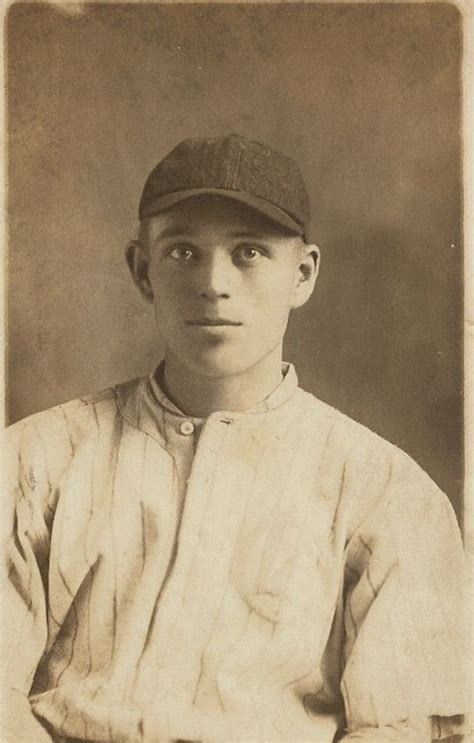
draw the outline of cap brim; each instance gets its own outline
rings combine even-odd
[[[287,213],[271,203],[257,196],[248,192],[229,189],[209,188],[195,188],[171,193],[158,197],[141,210],[140,219],[153,216],[171,207],[176,204],[198,195],[207,194],[220,195],[234,200],[244,204],[266,216],[278,224],[286,228],[297,235],[304,236],[304,228]]]

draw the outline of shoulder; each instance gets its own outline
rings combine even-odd
[[[4,444],[1,448],[2,465],[1,470],[8,494],[2,505],[7,509],[5,523],[9,522],[17,503],[27,502],[33,513],[36,507],[49,519],[55,511],[57,500],[61,491],[60,484],[76,464],[86,474],[101,444],[110,453],[122,440],[124,419],[117,399],[120,392],[125,390],[131,405],[138,398],[144,380],[136,379],[121,385],[68,401],[20,420],[7,428],[4,437]]]
[[[334,478],[336,469],[339,474],[338,488],[342,510],[350,513],[351,531],[372,514],[379,520],[382,514],[391,522],[396,522],[400,527],[415,523],[420,519],[434,521],[441,518],[453,521],[454,513],[448,498],[431,478],[411,456],[394,444],[342,412],[300,389],[300,397],[309,431],[325,430],[325,449],[322,461],[322,477]]]
[[[382,463],[407,463],[412,461],[408,455],[396,445],[336,408],[300,388],[298,392],[305,422],[308,427],[308,432],[323,429],[326,433],[326,447],[329,453],[338,453],[348,463],[358,464],[362,467],[368,465],[373,466],[375,462]]]
[[[73,449],[84,439],[98,430],[102,430],[112,425],[121,414],[117,400],[120,393],[124,390],[129,398],[138,395],[143,379],[139,378],[124,383],[109,387],[96,392],[79,397],[40,412],[35,413],[20,420],[7,427],[6,432],[7,443],[15,448],[30,448],[36,441],[43,448],[57,450],[66,447]]]

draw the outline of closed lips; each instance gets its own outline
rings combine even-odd
[[[206,318],[198,320],[190,320],[186,323],[192,325],[215,326],[240,326],[242,323],[225,319],[209,319]]]

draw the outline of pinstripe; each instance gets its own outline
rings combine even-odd
[[[19,620],[17,628],[19,638],[23,636],[23,628],[31,618],[30,615],[33,611],[31,592],[31,575],[30,573],[28,584],[28,592],[25,599],[24,598],[26,611],[25,610]],[[10,579],[16,569],[13,564],[8,571],[8,576]],[[16,650],[16,643],[15,648]]]
[[[29,509],[32,515],[34,512],[34,508],[31,499],[26,496],[25,491],[25,485],[34,492],[36,484],[34,478],[34,474],[31,469],[25,466],[21,453],[18,455],[20,476],[18,487],[16,492],[23,498]],[[29,479],[33,476],[33,479]]]
[[[137,666],[139,666],[147,649],[150,645],[151,639],[153,635],[153,631],[155,626],[156,617],[159,605],[159,598],[163,593],[168,581],[174,564],[174,560],[176,556],[177,547],[175,544],[161,585],[159,591],[153,612],[150,621],[148,629],[140,656],[138,660]]]
[[[142,575],[145,568],[147,556],[147,540],[146,531],[145,512],[143,500],[140,498],[140,516],[141,538],[142,561],[140,575]],[[143,480],[144,475],[148,441],[145,437],[143,441],[142,458],[142,464],[141,468],[142,476],[140,484],[141,490],[145,490],[145,484]]]
[[[32,611],[33,607],[31,591],[32,579],[32,570],[29,571],[26,586],[22,585],[18,567],[15,563],[11,563],[8,567],[8,576],[14,588],[22,598],[26,606],[27,613]],[[15,550],[21,555],[20,551],[16,543],[11,549],[13,553],[12,558],[14,555]],[[23,561],[26,558],[22,558]],[[21,547],[21,543],[19,543]]]
[[[86,629],[87,635],[88,669],[84,677],[87,678],[92,670],[92,659],[91,636],[90,632],[91,622],[92,585],[94,578],[94,569],[91,564],[90,568],[92,579],[87,598],[87,625]],[[89,513],[88,528],[92,522],[92,518],[94,510],[93,506],[94,500],[94,472],[91,466],[91,477],[89,509]],[[87,553],[88,549],[87,540],[86,543],[86,560],[90,565],[90,561]]]
[[[146,530],[145,519],[144,504],[142,499],[140,499],[140,514],[141,536],[142,558],[141,574],[143,574],[146,562],[147,552]],[[141,460],[141,474],[140,489],[142,492],[145,488],[144,477],[145,466],[147,451],[147,440],[146,437],[143,441]]]
[[[95,567],[91,566],[91,584],[89,588],[88,594],[87,605],[87,638],[88,660],[88,669],[84,676],[85,679],[90,675],[92,668],[92,658],[91,635],[90,631],[91,621],[91,613],[92,591],[92,586],[94,578],[94,568]]]
[[[92,410],[94,419],[98,432],[100,432],[100,426],[97,408],[97,404],[93,402],[91,405]]]
[[[69,426],[69,422],[66,413],[62,407],[61,410],[63,417],[66,429],[67,435],[67,439],[69,443],[71,454],[73,457],[75,453],[75,448],[72,435]]]
[[[112,543],[112,547],[114,554],[114,582],[112,628],[112,648],[110,660],[110,666],[112,666],[115,649],[117,625],[117,572],[118,568],[116,550],[116,543],[113,523],[113,512],[115,496],[117,469],[122,443],[123,431],[123,419],[120,417],[119,430],[117,438],[117,443],[115,460],[113,464],[112,475],[111,501],[110,522],[110,526]]]
[[[135,689],[138,685],[138,681],[141,669],[141,665],[146,653],[150,646],[152,636],[155,625],[159,602],[159,596],[161,595],[163,588],[163,580],[159,587],[156,599],[153,607],[147,629],[141,645],[139,654],[137,658],[132,684],[132,688]]]
[[[160,410],[160,414],[162,430],[166,447],[169,448],[169,441],[168,422],[169,414],[166,409]]]
[[[376,597],[378,592],[374,586],[370,575],[370,566],[368,566],[365,575],[368,583],[372,591],[374,598]]]
[[[345,461],[343,466],[340,485],[339,492],[333,517],[331,528],[331,533],[334,539],[336,533],[338,521],[338,517],[340,513],[343,495],[345,490],[346,474],[347,461]]]
[[[107,728],[110,742],[114,740],[113,728],[110,711],[108,711],[107,718]]]
[[[89,573],[91,578],[87,595],[87,619],[86,632],[87,638],[86,642],[87,652],[87,669],[84,675],[84,680],[90,675],[93,663],[92,655],[91,636],[90,628],[91,624],[92,598],[92,588],[95,574],[94,567],[88,553],[89,551],[89,545],[86,538],[85,549],[85,558],[90,568]],[[89,509],[87,529],[87,534],[89,534],[91,524],[93,520],[94,510],[95,489],[94,469],[93,465],[90,470],[90,488]],[[96,404],[92,402],[91,406],[96,430],[96,435],[100,441],[101,429],[98,416]],[[84,719],[85,735],[87,732],[87,721]]]
[[[354,612],[352,602],[352,590],[348,595],[345,602],[347,615],[349,616],[351,627],[352,625],[352,634],[346,622],[345,624],[347,639],[346,645],[344,651],[344,659],[347,660],[357,636],[358,630],[358,626],[356,620],[354,616]]]
[[[352,646],[356,638],[357,634],[357,624],[354,617],[351,599],[351,596],[349,596],[346,605],[348,610],[348,614],[351,621],[352,629],[353,627],[352,637],[350,645],[346,644],[344,648],[344,661],[347,661],[348,656],[350,652]],[[351,636],[350,631],[348,630],[346,625],[347,636],[348,640]]]
[[[77,638],[78,620],[77,608],[75,604],[75,597],[68,584],[58,564],[57,567],[58,573],[63,584],[68,594],[72,599],[71,607],[73,611],[74,617],[75,629],[71,639],[71,649],[69,657],[64,666],[57,676],[56,683],[59,686],[63,675],[70,666],[72,660],[74,655],[74,646]]]
[[[61,627],[62,626],[61,624],[54,615],[53,610],[52,612],[51,606],[48,606],[48,614],[49,616],[53,621],[56,625],[57,627]]]
[[[48,486],[48,493],[51,489],[51,476],[48,459],[49,459],[48,452],[48,448],[42,434],[41,428],[37,424],[33,423],[32,425],[32,429],[35,433],[35,437],[37,438],[41,445],[41,449],[43,454],[42,459],[42,463],[44,466],[46,474],[46,482]]]
[[[21,558],[23,562],[26,562],[26,554],[20,539],[19,528],[19,522],[18,515],[16,507],[13,514],[13,521],[11,530],[10,535],[10,540],[14,547],[17,551]],[[21,488],[19,488],[22,497],[25,498],[25,497]]]
[[[341,686],[344,698],[346,715],[347,720],[351,720],[354,716],[352,711],[352,707],[350,697],[347,683],[343,677],[341,682]]]
[[[368,552],[371,557],[373,553],[373,552],[372,548],[366,543],[362,537],[362,536],[359,535],[359,540],[362,545],[367,552]]]
[[[166,569],[162,582],[158,590],[154,608],[150,620],[147,632],[143,644],[142,649],[137,662],[136,676],[138,675],[141,663],[145,654],[149,647],[155,625],[156,617],[159,604],[159,600],[165,588],[173,566],[174,558],[176,555],[177,545],[175,544]],[[173,464],[175,467],[175,463],[173,459]]]
[[[142,534],[141,538],[142,546],[142,567],[141,572],[142,574],[145,566],[146,558],[146,538],[145,523],[144,506],[142,500],[140,503],[141,525],[141,530]]]
[[[203,655],[201,653],[200,660],[200,668],[197,680],[195,686],[194,692],[192,700],[192,705],[193,707],[196,703],[197,696],[199,685],[203,675],[204,665]]]

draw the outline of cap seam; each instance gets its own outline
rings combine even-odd
[[[238,190],[231,186],[235,186],[236,176],[237,175],[242,155],[242,148],[236,141],[235,148],[236,151],[235,156],[235,160],[232,167],[229,180],[230,180],[229,186],[232,190]]]

